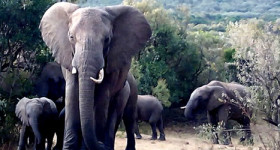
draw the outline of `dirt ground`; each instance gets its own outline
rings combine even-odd
[[[278,142],[280,146],[280,140],[272,137],[277,136],[276,128],[272,126],[265,123],[261,124],[251,125],[255,145],[251,146],[244,146],[239,144],[238,141],[239,137],[232,138],[233,144],[229,146],[213,144],[208,140],[199,137],[195,132],[192,125],[184,125],[183,123],[179,124],[168,125],[165,129],[166,141],[162,141],[156,140],[154,141],[150,140],[151,134],[150,136],[151,128],[146,124],[142,124],[140,129],[143,139],[136,139],[136,149],[139,150],[265,150],[263,149],[271,150],[275,150],[268,147]],[[118,131],[117,134],[115,144],[115,150],[124,150],[126,146],[126,133],[123,131]],[[0,150],[16,150],[16,143],[12,144],[6,145],[4,147],[0,147]],[[261,143],[265,143],[266,148],[263,147],[265,146]],[[263,139],[260,139],[260,134]],[[276,148],[276,149],[280,149],[280,148]]]
[[[270,126],[266,124],[262,125],[252,125],[252,130],[254,138],[254,146],[246,146],[240,145],[238,141],[239,137],[233,138],[232,140],[233,144],[229,146],[213,144],[208,140],[200,138],[195,132],[195,131],[192,127],[188,126],[177,125],[166,127],[165,131],[166,135],[166,141],[161,141],[157,140],[153,141],[149,139],[152,135],[142,134],[143,138],[141,139],[136,139],[136,149],[139,150],[264,150],[263,142],[269,144],[273,144],[273,139],[268,137],[267,133],[272,133],[276,131]],[[115,145],[115,150],[124,150],[126,145],[125,133],[120,131],[117,134]],[[258,135],[264,135],[262,143]]]

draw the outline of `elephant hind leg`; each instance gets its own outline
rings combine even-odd
[[[152,135],[151,140],[156,140],[157,138],[156,124],[157,123],[150,123],[150,124],[152,131]]]
[[[159,128],[160,135],[159,140],[165,141],[165,139],[166,141],[164,132],[163,127],[163,120],[162,116],[161,116],[156,125],[157,125],[158,130]]]

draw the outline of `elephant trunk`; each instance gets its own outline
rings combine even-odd
[[[95,85],[102,82],[103,78],[99,73],[102,72],[102,67],[103,69],[104,63],[103,56],[99,54],[93,54],[91,53],[95,51],[88,51],[86,49],[82,55],[86,58],[85,59],[81,59],[80,61],[82,65],[78,67],[79,83],[79,108],[80,112],[81,128],[83,139],[87,149],[100,149],[99,145],[100,146],[101,146],[98,142],[96,134],[95,112],[95,105],[94,107],[95,99]],[[93,78],[94,79],[98,80],[95,82],[93,82]],[[102,74],[104,77],[104,71]]]
[[[94,94],[95,84],[90,80],[90,76],[86,75],[80,74],[79,81],[79,98],[80,104],[79,106],[80,112],[81,126],[82,134],[85,144],[88,149],[98,149],[97,146],[98,146],[97,143],[98,143],[95,130],[95,120],[94,101]]]
[[[43,139],[42,134],[40,131],[39,125],[41,124],[39,124],[37,119],[31,119],[30,122],[30,126],[31,126],[34,133],[36,139],[36,143],[34,144],[38,145],[42,145],[44,143],[40,143],[42,142],[42,137]]]
[[[186,106],[184,112],[184,116],[189,120],[193,120],[194,118],[193,110],[194,108],[192,107],[195,107],[191,104],[193,104],[192,100],[189,100],[189,101]]]

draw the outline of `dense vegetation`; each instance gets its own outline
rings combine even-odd
[[[164,106],[173,108],[184,105],[187,101],[191,92],[197,87],[207,83],[214,79],[228,82],[235,81],[249,86],[253,93],[253,98],[243,103],[278,123],[280,122],[279,102],[280,94],[279,90],[280,86],[280,45],[279,41],[280,21],[275,18],[279,16],[280,3],[275,0],[268,0],[265,4],[261,1],[251,0],[238,0],[233,3],[229,0],[167,0],[143,0],[139,1],[133,0],[124,0],[123,4],[135,6],[144,13],[152,28],[153,32],[151,40],[147,43],[146,47],[133,61],[131,69],[137,80],[140,94],[151,94],[156,96],[163,102]],[[0,129],[0,145],[12,139],[17,129],[15,125],[17,121],[14,114],[14,108],[18,98],[34,96],[33,86],[40,70],[45,63],[52,60],[51,55],[42,40],[38,28],[41,16],[52,3],[52,0],[1,0],[0,5]],[[117,0],[79,0],[75,2],[85,6],[89,5],[93,6],[117,4],[123,1]],[[249,18],[258,17],[255,19]]]

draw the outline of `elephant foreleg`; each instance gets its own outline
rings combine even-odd
[[[20,137],[19,141],[18,150],[25,150],[25,145],[27,141],[26,127],[27,129],[26,125],[22,125],[20,132]]]
[[[126,150],[135,150],[135,144],[134,129],[134,120],[128,117],[124,117],[123,120],[124,122],[127,135],[127,145]]]
[[[107,126],[106,129],[107,129],[106,132],[105,140],[104,144],[112,149],[114,149],[114,145],[115,133],[115,128],[117,120],[117,114],[115,110],[108,118]]]
[[[218,114],[219,122],[222,122],[221,126],[222,124],[222,128],[223,127],[225,128],[227,124],[227,122],[229,118],[230,112],[231,114],[230,109],[231,108],[227,105],[222,106],[218,111]],[[227,145],[232,144],[231,140],[230,133],[226,131],[222,131],[221,135],[222,134],[224,138],[224,140],[223,141],[225,145]]]
[[[111,148],[114,149],[114,145],[115,135],[117,131],[119,124],[123,115],[124,110],[127,103],[130,92],[130,88],[128,83],[127,81],[125,85],[123,88],[115,97],[111,102],[109,108],[109,114],[107,124],[106,130],[107,128],[107,134],[105,140],[105,144]]]
[[[45,150],[51,150],[52,146],[53,138],[54,136],[54,132],[50,133],[49,133],[47,137],[47,149]]]
[[[59,115],[58,123],[58,127],[56,129],[57,140],[56,144],[54,148],[54,150],[61,150],[63,146],[63,141],[64,127],[65,113],[65,109],[62,109],[62,110]]]
[[[207,115],[208,121],[210,124],[216,128],[218,123],[216,112],[209,112],[208,110]],[[219,143],[218,140],[218,134],[213,130],[211,131],[213,132],[212,139],[212,143],[214,144],[218,144]]]
[[[65,104],[66,102],[65,109],[65,129],[64,138],[63,149],[79,149],[79,133],[81,133],[80,116],[79,110],[78,93],[77,77],[73,75],[69,72],[67,70],[66,75],[66,91]]]
[[[124,116],[123,114],[123,119],[127,135],[127,145],[126,150],[135,150],[135,140],[134,133],[136,117],[136,108],[137,96],[135,101],[135,97],[130,97],[128,101],[128,103],[125,109]],[[128,107],[129,106],[131,107]]]

